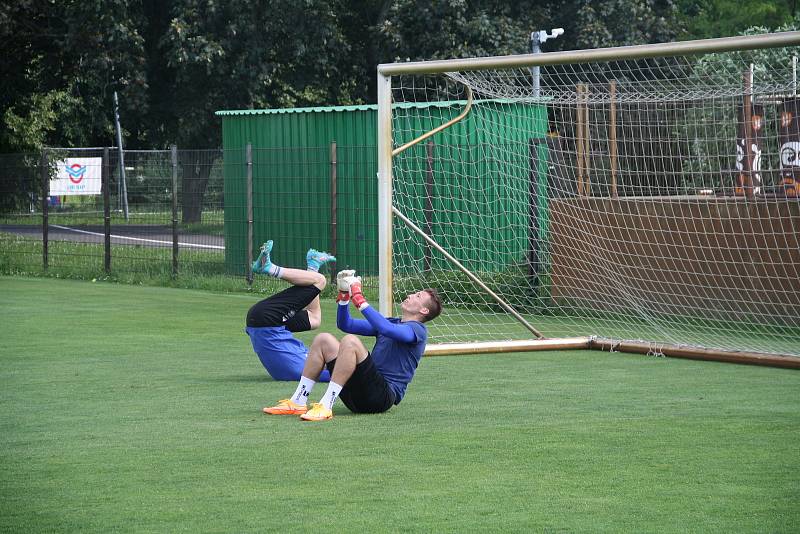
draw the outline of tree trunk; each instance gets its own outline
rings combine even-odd
[[[179,159],[182,169],[182,224],[201,222],[203,198],[207,187],[213,162],[206,151],[194,150],[179,151]]]

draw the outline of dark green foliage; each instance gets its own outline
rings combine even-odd
[[[599,5],[574,0],[505,2],[481,0],[454,0],[430,2],[411,0],[332,1],[176,0],[53,2],[26,0],[0,5],[0,41],[4,58],[0,75],[0,113],[5,127],[0,130],[0,152],[18,152],[48,146],[105,146],[113,143],[112,93],[118,91],[127,148],[164,148],[173,143],[182,147],[201,148],[220,146],[220,130],[213,113],[220,109],[264,108],[375,102],[376,65],[396,61],[527,53],[532,30],[560,26],[566,29],[565,36],[546,47],[551,50],[672,40],[679,31],[674,3],[651,0],[620,0]]]
[[[683,29],[681,38],[710,38],[737,35],[747,28],[758,27],[774,30],[791,23],[800,13],[797,0],[748,0],[743,2],[739,0],[677,0],[676,4],[681,15]]]

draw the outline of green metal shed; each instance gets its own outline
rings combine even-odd
[[[378,274],[377,211],[377,105],[358,105],[350,106],[230,111],[217,111],[222,118],[225,177],[225,217],[226,267],[230,273],[241,272],[247,256],[247,144],[252,145],[254,251],[268,237],[280,243],[279,265],[303,267],[305,251],[310,247],[335,249],[338,269],[351,266],[363,274]],[[529,138],[546,136],[547,114],[545,105],[492,101],[491,106],[476,102],[468,118],[431,138],[439,155],[433,163],[436,191],[458,192],[433,196],[434,227],[453,228],[453,222],[475,206],[460,180],[492,181],[501,175],[508,181],[508,167],[513,168],[514,179],[528,181]],[[465,106],[463,100],[420,104],[394,104],[393,125],[397,144],[408,141],[457,116]],[[404,180],[404,188],[419,192],[407,207],[409,217],[424,225],[422,200],[425,195],[429,150],[423,142],[398,156],[396,178]],[[519,241],[519,250],[500,258],[490,248],[463,261],[478,270],[495,270],[507,262],[518,261],[528,248],[527,222],[529,198],[508,200],[521,224],[503,239]],[[498,162],[485,157],[484,147],[496,145],[500,135],[503,143],[513,145],[511,161]],[[458,246],[458,242],[479,236],[441,235],[443,246]],[[489,231],[495,225],[489,212],[478,223]],[[453,149],[468,155],[460,162],[445,156]],[[507,185],[497,180],[498,196]],[[331,142],[336,142],[335,156],[331,150]]]

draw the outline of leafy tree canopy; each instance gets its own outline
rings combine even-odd
[[[791,21],[796,11],[796,0],[608,0],[600,3],[586,0],[521,0],[515,3],[492,0],[137,0],[17,0],[0,4],[0,152],[19,152],[43,146],[101,146],[113,143],[113,91],[119,94],[127,148],[159,148],[174,143],[187,148],[219,147],[220,129],[214,112],[220,109],[264,108],[375,102],[376,65],[387,62],[529,52],[531,31],[563,26],[566,35],[545,45],[546,50],[576,49],[734,35],[754,25],[775,28]]]

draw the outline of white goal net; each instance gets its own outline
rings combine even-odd
[[[467,69],[441,73],[392,76],[392,147],[399,147],[462,113],[471,104],[465,119],[392,157],[392,205],[547,338],[594,336],[611,340],[634,340],[691,347],[800,356],[800,163],[800,98],[797,94],[797,46],[780,46],[759,49],[581,62],[573,53],[569,62],[499,69]],[[446,312],[430,325],[432,343],[497,341],[532,338],[534,334],[426,239],[395,215],[392,227],[392,289],[395,304],[411,291],[430,286],[442,293]]]

